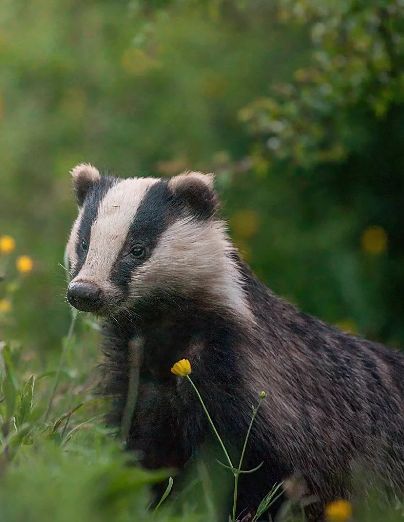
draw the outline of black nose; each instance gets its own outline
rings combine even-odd
[[[103,303],[103,291],[95,283],[80,281],[82,282],[74,282],[70,283],[67,293],[67,298],[70,304],[77,309],[83,311],[94,312],[100,309]]]

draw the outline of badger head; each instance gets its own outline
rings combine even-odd
[[[135,310],[143,301],[178,296],[194,298],[198,296],[214,306],[226,306],[240,314],[240,308],[245,308],[244,297],[240,276],[234,260],[233,248],[226,234],[224,224],[216,215],[218,200],[213,187],[213,176],[194,172],[179,175],[167,180],[155,178],[136,178],[124,179],[101,175],[97,169],[90,165],[80,165],[71,170],[79,209],[79,213],[72,229],[67,248],[71,281],[68,288],[67,297],[71,305],[80,310],[93,312],[103,316],[114,315],[121,310]]]

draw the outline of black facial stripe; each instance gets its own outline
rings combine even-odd
[[[74,271],[73,278],[77,275],[81,269],[88,254],[81,249],[81,244],[84,239],[89,245],[91,229],[93,223],[97,217],[100,204],[111,187],[120,181],[116,178],[106,176],[102,176],[99,181],[95,182],[88,192],[84,202],[83,213],[78,232],[78,235],[76,245],[77,262]]]
[[[132,272],[149,258],[161,235],[174,220],[181,215],[181,209],[175,203],[166,181],[160,181],[150,187],[140,205],[132,222],[125,242],[111,271],[111,278],[112,282],[120,287],[127,294],[130,277]],[[146,253],[141,259],[137,259],[129,254],[132,247],[137,244],[142,245],[146,248]]]

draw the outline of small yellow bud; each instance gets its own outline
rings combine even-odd
[[[367,254],[376,255],[381,254],[386,251],[388,244],[388,237],[386,231],[382,227],[378,226],[369,226],[363,233],[361,238],[361,242],[362,248]]]
[[[23,255],[24,256],[19,256],[16,261],[16,266],[18,271],[23,274],[31,272],[33,268],[33,262],[31,258],[29,256]]]
[[[344,319],[344,320],[337,322],[336,325],[339,329],[346,333],[354,334],[358,334],[358,329],[356,323],[352,320],[348,319]]]
[[[190,374],[192,370],[191,369],[191,365],[189,360],[187,359],[181,359],[181,360],[177,362],[172,366],[171,371],[172,374],[182,377],[184,377]]]
[[[352,506],[350,502],[346,500],[340,499],[327,504],[325,511],[327,522],[346,522],[351,519],[352,515]]]
[[[4,236],[0,236],[0,253],[7,254],[11,253],[15,248],[15,242],[14,238],[8,235],[2,235]]]
[[[12,306],[10,301],[7,299],[0,299],[0,313],[5,314],[11,311]]]
[[[261,391],[259,394],[259,398],[262,399],[266,398],[267,394],[265,391]]]
[[[258,214],[253,210],[244,209],[246,210],[240,210],[233,215],[231,219],[231,223],[234,230],[236,234],[239,238],[245,239],[249,239],[254,236],[257,232],[260,224]]]

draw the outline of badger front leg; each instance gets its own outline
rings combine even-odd
[[[176,414],[175,400],[170,384],[155,382],[151,380],[145,382],[141,376],[137,402],[127,439],[127,448],[135,452],[138,456],[141,464],[146,468],[150,469],[169,468],[177,470],[181,470],[190,457],[191,451],[184,442],[183,431],[180,420]]]
[[[149,469],[169,468],[177,472],[181,471],[202,443],[208,430],[208,426],[202,409],[195,394],[187,381],[171,374],[169,358],[162,363],[162,368],[150,366],[155,362],[156,356],[150,357],[149,346],[145,343],[143,363],[140,373],[138,395],[135,409],[127,439],[127,448],[137,454],[141,465]],[[189,355],[192,347],[188,345],[181,352]]]
[[[137,453],[143,466],[148,468],[181,467],[183,459],[173,458],[174,451],[172,445],[179,445],[178,436],[172,432],[174,424],[170,410],[171,401],[167,395],[166,387],[156,382],[141,381],[141,368],[143,360],[144,344],[143,338],[134,338],[128,342],[128,382],[126,399],[121,421],[121,437],[127,448]]]

